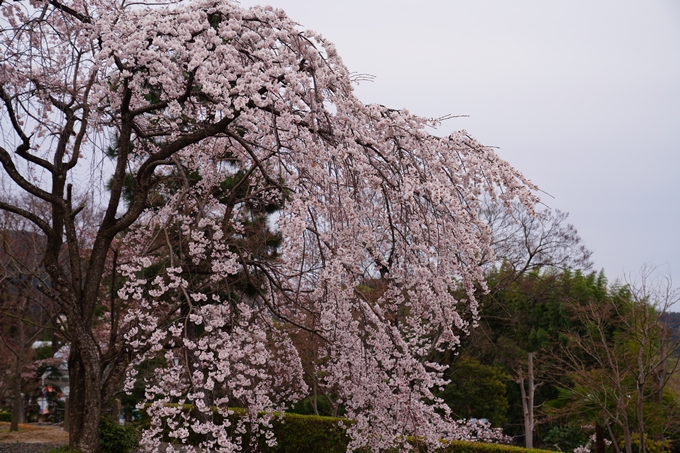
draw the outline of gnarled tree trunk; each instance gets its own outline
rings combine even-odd
[[[68,362],[69,368],[70,392],[69,399],[69,442],[71,446],[89,453],[95,453],[99,451],[99,425],[102,407],[101,392],[101,381],[99,367],[99,357],[93,339],[89,338],[80,338],[72,343]]]

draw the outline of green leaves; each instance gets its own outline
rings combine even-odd
[[[506,382],[510,381],[510,376],[497,367],[485,365],[473,358],[464,356],[454,363],[447,377],[452,380],[444,389],[439,396],[448,404],[457,418],[467,419],[474,418],[486,418],[496,427],[506,422],[506,413],[509,407],[506,395]]]

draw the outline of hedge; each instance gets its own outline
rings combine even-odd
[[[259,442],[258,450],[264,453],[345,453],[349,440],[339,423],[346,420],[332,417],[284,413],[283,420],[276,418],[272,421],[273,431],[278,443],[276,447],[268,447],[263,442]],[[460,441],[453,441],[438,450],[438,453],[555,453],[536,449],[531,450],[514,446],[476,442]],[[414,439],[409,441],[414,447],[414,452],[423,453],[427,450]],[[0,421],[11,422],[11,413],[0,412]],[[73,451],[65,448],[49,451],[56,453]],[[190,443],[198,443],[198,439],[193,434],[190,438]],[[149,419],[144,417],[142,423],[148,427]],[[239,409],[235,409],[235,416],[242,412]],[[186,405],[186,410],[191,410],[191,406]],[[105,452],[110,450],[104,447]]]
[[[277,446],[273,448],[268,447],[265,451],[273,453],[310,453],[314,452],[345,453],[349,439],[344,430],[340,425],[341,418],[310,415],[302,415],[290,413],[285,413],[282,421],[278,418],[272,423],[275,436],[277,440]]]
[[[480,442],[458,441],[452,441],[449,446],[441,450],[441,453],[548,453],[548,450],[528,449],[522,447],[499,444],[484,443]]]
[[[332,417],[284,413],[283,420],[277,417],[272,422],[272,429],[278,444],[274,447],[269,447],[263,442],[258,442],[257,450],[266,453],[346,453],[349,438],[340,425],[341,421],[349,422],[345,419]],[[438,453],[549,453],[545,450],[530,449],[506,445],[464,441],[453,441],[438,450]],[[415,452],[422,453],[428,451],[416,439],[408,440],[413,446]],[[200,441],[193,433],[189,439],[189,444],[196,444]],[[234,417],[241,413],[240,409],[235,409]],[[249,440],[247,435],[243,442],[248,444]],[[144,419],[143,424],[148,423],[149,419]],[[191,406],[186,406],[186,410],[191,410]],[[171,441],[167,437],[165,441]]]

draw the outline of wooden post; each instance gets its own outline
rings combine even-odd
[[[121,402],[119,398],[115,398],[112,405],[112,417],[115,422],[119,422],[121,411]]]
[[[67,396],[65,399],[64,424],[63,425],[63,430],[68,432],[69,430],[69,399]]]
[[[21,403],[19,407],[19,423],[24,424],[22,423],[26,423],[25,414],[25,403],[24,398],[25,400],[25,396],[22,392],[21,397]]]

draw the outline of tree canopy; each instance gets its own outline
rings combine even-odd
[[[280,10],[258,7],[246,10],[229,1],[202,0],[168,5],[106,0],[80,1],[37,1],[2,3],[5,24],[1,32],[0,92],[3,131],[0,153],[5,193],[25,193],[36,203],[20,207],[8,196],[0,197],[0,208],[28,221],[46,238],[42,261],[50,281],[49,293],[65,318],[62,328],[70,342],[71,444],[92,453],[98,449],[96,420],[125,372],[132,386],[135,364],[152,357],[160,360],[155,379],[147,382],[146,398],[153,425],[143,440],[149,448],[159,443],[161,421],[171,428],[170,436],[184,442],[192,432],[204,436],[203,448],[231,452],[239,441],[225,435],[230,407],[248,409],[238,423],[266,426],[274,410],[306,394],[302,365],[291,335],[302,329],[318,337],[324,385],[336,388],[351,423],[352,448],[364,445],[381,450],[403,441],[405,434],[421,436],[434,447],[441,437],[462,436],[447,407],[430,391],[443,383],[441,366],[429,360],[433,351],[455,346],[471,325],[459,315],[463,306],[476,319],[475,285],[485,287],[481,263],[491,253],[489,228],[479,215],[482,197],[498,200],[507,207],[518,198],[530,212],[537,200],[531,183],[492,151],[462,131],[440,139],[424,131],[437,123],[400,110],[362,103],[353,95],[351,78],[332,45],[317,34],[302,30]],[[83,228],[84,199],[101,200],[103,212]],[[386,288],[375,301],[356,288],[379,277]],[[179,408],[168,403],[192,403],[194,416],[189,421]],[[100,323],[102,305],[109,311]]]

